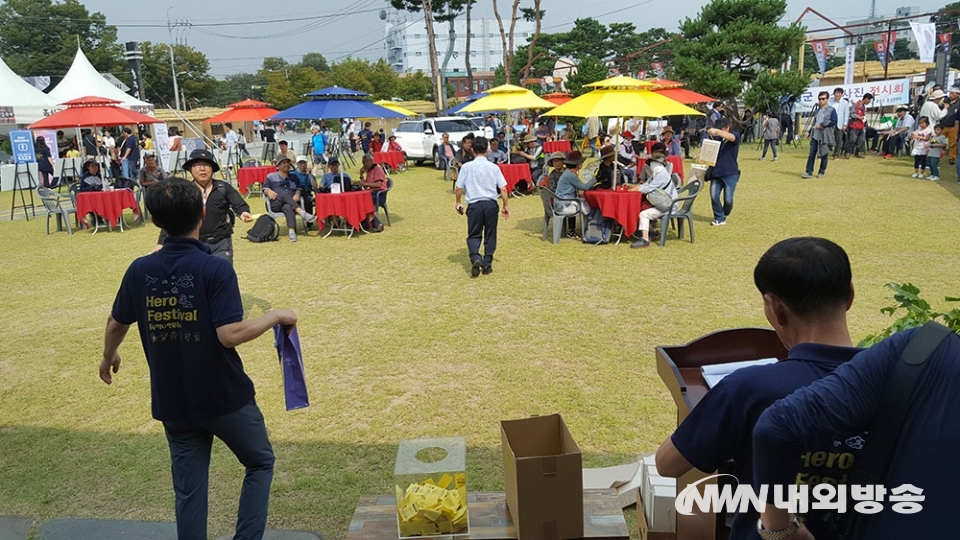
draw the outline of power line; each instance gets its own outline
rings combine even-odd
[[[218,22],[190,23],[192,27],[210,27],[247,26],[295,22],[302,22],[308,20],[318,20],[334,18],[341,18],[346,15],[362,14],[380,11],[379,8],[360,10],[351,10],[349,14],[344,14],[342,10],[338,12],[312,16],[304,16],[279,19],[240,21]],[[167,24],[149,23],[108,23],[108,25],[120,28],[167,28]],[[13,17],[29,24],[40,22],[50,22],[50,18],[44,17],[19,16]],[[103,19],[89,18],[65,18],[61,21],[81,23],[101,23]]]

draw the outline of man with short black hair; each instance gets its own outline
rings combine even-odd
[[[137,324],[150,375],[152,417],[162,422],[170,451],[176,513],[177,536],[181,540],[207,539],[207,505],[209,468],[213,438],[221,439],[246,469],[236,519],[235,540],[260,540],[265,530],[275,458],[255,396],[254,385],[244,370],[236,347],[259,337],[276,325],[295,326],[298,316],[291,310],[272,310],[257,318],[245,320],[236,273],[227,261],[210,256],[208,246],[199,240],[204,214],[204,197],[197,185],[181,179],[170,179],[146,190],[146,206],[155,225],[169,232],[162,250],[133,261],[124,275],[107,322],[99,376],[108,386],[122,365],[118,349],[133,322]]]
[[[472,142],[472,150],[477,158],[463,165],[455,185],[456,211],[462,215],[464,211],[463,201],[468,204],[466,212],[468,223],[467,245],[471,262],[471,276],[476,278],[481,272],[485,275],[492,273],[492,261],[497,242],[498,209],[498,190],[503,203],[502,212],[504,219],[509,219],[508,202],[508,194],[506,190],[506,181],[498,166],[485,159],[489,141],[484,137],[475,137]],[[481,242],[484,248],[484,255],[480,254]]]
[[[865,153],[865,140],[864,136],[865,132],[866,107],[872,103],[873,97],[872,93],[865,93],[859,102],[854,103],[850,110],[847,122],[848,127],[846,137],[846,147],[844,151],[844,158],[848,158],[852,154],[857,158],[863,158]]]
[[[123,177],[129,179],[134,179],[138,177],[140,166],[140,150],[138,138],[133,136],[131,128],[125,127],[123,130],[124,139],[120,151],[120,158]]]
[[[837,143],[834,128],[837,124],[838,118],[836,110],[828,104],[829,94],[824,91],[818,93],[818,106],[814,111],[814,116],[811,127],[807,135],[810,140],[810,148],[805,172],[800,178],[812,178],[816,157],[820,157],[820,164],[817,177],[821,178],[825,175],[830,149]]]
[[[834,128],[834,136],[835,144],[833,150],[833,159],[838,159],[842,153],[846,143],[846,134],[850,112],[850,101],[844,94],[844,88],[838,87],[833,90],[833,96],[828,101],[829,105],[835,109],[838,120]]]
[[[213,179],[213,174],[220,170],[217,160],[208,149],[197,149],[191,152],[190,157],[183,165],[184,170],[188,170],[201,191],[205,210],[199,236],[200,241],[207,244],[212,255],[225,259],[232,264],[233,258],[232,240],[234,217],[239,217],[240,221],[249,222],[253,220],[249,206],[237,190],[227,182]],[[160,250],[168,233],[162,230],[155,251]]]
[[[915,119],[909,113],[907,107],[901,106],[896,109],[897,120],[893,128],[880,133],[882,144],[882,151],[885,159],[892,159],[895,152],[902,147],[906,138],[913,130],[915,123]]]
[[[373,140],[373,133],[371,129],[371,122],[366,122],[363,129],[358,133],[359,143],[360,141],[360,146],[364,154],[370,153],[370,146]]]
[[[951,165],[956,164],[957,150],[958,127],[960,127],[960,100],[960,88],[957,82],[951,87],[948,94],[948,104],[943,117],[940,122],[943,127],[943,135],[947,137],[948,143],[948,149],[946,153]]]
[[[722,118],[716,122],[716,127],[705,130],[708,137],[717,137],[720,141],[720,147],[712,173],[710,191],[711,201],[714,218],[710,225],[717,226],[724,226],[734,206],[734,194],[741,175],[738,163],[738,159],[741,137],[741,132],[732,130],[730,119]]]
[[[274,158],[274,163],[275,165],[279,164],[279,160],[283,157],[290,160],[292,164],[295,160],[296,156],[292,149],[289,148],[289,143],[285,140],[280,140],[278,143],[278,150],[276,155]]]
[[[284,214],[288,231],[288,237],[291,242],[297,242],[296,227],[296,217],[298,213],[307,224],[313,223],[317,218],[300,207],[301,190],[296,176],[290,174],[291,170],[291,161],[288,157],[278,154],[276,165],[277,171],[268,174],[263,183],[263,195],[269,199],[270,211],[275,212],[280,212]]]
[[[137,179],[141,187],[145,189],[155,185],[167,176],[157,162],[156,157],[153,153],[146,153],[144,156],[144,166],[139,172]]]
[[[846,321],[846,314],[855,298],[848,256],[840,246],[823,238],[806,237],[783,240],[774,245],[761,257],[754,270],[754,282],[762,297],[764,314],[788,351],[788,357],[774,364],[742,368],[727,376],[709,390],[671,436],[663,442],[656,454],[657,472],[666,477],[678,477],[695,468],[707,473],[713,472],[732,460],[738,483],[749,485],[753,479],[752,430],[761,414],[774,402],[825,376],[859,352],[852,344]],[[777,456],[792,473],[790,484],[815,480],[838,482],[848,472],[834,461],[804,460],[799,451]],[[730,540],[756,539],[758,514],[752,507],[735,515],[730,532]],[[811,453],[848,452],[853,463],[864,439],[851,440],[844,437],[839,448],[831,441],[808,448]],[[812,513],[807,515],[809,527],[816,533],[821,531],[829,515]]]

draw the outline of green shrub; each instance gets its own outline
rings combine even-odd
[[[960,333],[960,307],[944,313],[934,311],[928,302],[919,296],[920,289],[909,282],[900,284],[891,282],[885,286],[894,292],[894,299],[898,304],[882,308],[881,312],[891,316],[903,313],[890,326],[876,334],[867,335],[857,346],[868,347],[900,331],[921,326],[930,321],[936,321]],[[959,302],[960,298],[945,297],[945,302]]]

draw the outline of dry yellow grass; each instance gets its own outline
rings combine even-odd
[[[665,249],[630,250],[627,246],[591,246],[564,239],[558,246],[541,240],[542,207],[537,197],[511,200],[512,220],[502,222],[494,275],[468,278],[464,218],[454,212],[450,185],[424,166],[398,176],[389,201],[393,223],[384,234],[257,244],[236,240],[236,264],[246,310],[254,315],[275,306],[297,309],[312,402],[310,409],[285,413],[277,359],[269,336],[239,348],[254,382],[278,456],[269,526],[318,530],[334,540],[343,538],[359,494],[389,491],[396,445],[403,438],[456,435],[467,436],[470,489],[489,490],[502,488],[498,420],[562,412],[590,467],[617,464],[654,448],[672,429],[676,412],[654,369],[654,346],[682,343],[719,328],[766,325],[751,276],[756,259],[776,240],[797,235],[823,235],[845,246],[852,260],[857,297],[849,318],[855,339],[887,325],[878,308],[888,304],[885,282],[912,280],[932,301],[957,292],[960,191],[950,170],[939,183],[911,179],[908,159],[833,161],[824,180],[800,180],[806,150],[786,150],[778,163],[758,163],[755,144],[741,150],[742,177],[728,226],[712,228],[707,194],[695,204],[697,244],[670,238]],[[6,334],[0,345],[0,514],[49,518],[58,516],[174,520],[168,456],[160,424],[150,418],[148,373],[134,332],[120,350],[125,364],[110,388],[97,379],[103,328],[119,279],[130,261],[150,250],[157,236],[153,225],[117,233],[44,234],[42,219],[9,222],[9,194],[0,195],[0,287],[4,291],[0,322]],[[242,473],[223,445],[217,445],[212,466],[211,535],[230,532]],[[260,211],[261,201],[250,198],[254,211]]]

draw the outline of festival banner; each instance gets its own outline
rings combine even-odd
[[[170,171],[169,163],[171,155],[169,148],[169,142],[168,127],[166,123],[158,123],[153,125],[154,135],[154,140],[155,152],[157,153],[159,162],[164,171]]]
[[[910,103],[910,78],[893,80],[875,81],[840,86],[844,89],[844,95],[853,103],[861,100],[865,93],[871,93],[875,98],[868,107],[871,108],[895,105],[905,105]],[[817,102],[815,97],[824,88],[817,86],[812,86],[807,88],[797,101],[794,112],[803,113],[812,111]]]
[[[951,46],[952,37],[952,33],[944,33],[939,35],[940,44],[945,52],[949,55],[950,50]]]
[[[853,83],[854,73],[856,45],[851,44],[846,46],[844,84],[849,85]]]
[[[811,43],[817,60],[819,69],[821,76],[823,76],[826,70],[826,42],[821,40],[822,41],[815,41]]]
[[[886,44],[882,41],[876,41],[873,45],[882,68],[886,71],[888,62],[887,55],[887,49]]]
[[[930,63],[934,62],[934,55],[937,38],[935,23],[923,23],[911,22],[910,24],[914,34],[919,56],[921,62]]]
[[[647,74],[646,70],[641,70],[640,72],[639,70],[638,76],[637,78],[643,80],[641,79],[645,79]]]
[[[665,74],[664,69],[663,71],[662,63],[658,62],[653,62],[652,61],[651,66],[653,70],[657,75],[657,76],[662,78]]]
[[[892,32],[880,34],[881,38],[881,41],[883,41],[886,47],[887,61],[893,61],[895,57],[895,44],[897,37],[897,32],[893,31]]]

